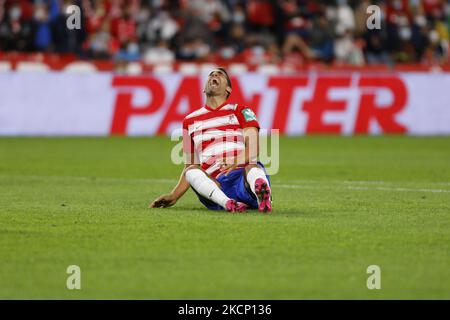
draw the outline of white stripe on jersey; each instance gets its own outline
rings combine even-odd
[[[236,110],[237,106],[237,104],[228,104],[225,106],[224,106],[219,110]]]
[[[232,142],[226,141],[228,142],[214,143],[212,144],[207,147],[202,151],[199,152],[201,163],[205,162],[208,158],[219,155],[220,157],[223,153],[227,152],[243,150],[245,149],[245,146],[243,142]]]
[[[206,173],[210,175],[211,174],[218,169],[220,169],[220,164],[216,163],[215,163],[209,167],[205,170]]]
[[[239,125],[239,122],[237,118],[234,114],[230,114],[230,115],[221,116],[205,120],[196,121],[192,124],[188,126],[188,134],[191,135],[196,132],[204,130],[221,126],[232,125]]]
[[[209,110],[204,107],[201,108],[191,113],[184,118],[186,119],[202,115],[203,114],[210,112]]]
[[[237,139],[242,136],[242,132],[241,132],[237,130],[228,130],[230,131],[222,130],[215,130],[211,129],[200,134],[194,135],[193,138],[194,144],[197,145],[206,141],[208,141],[214,138],[215,140],[224,139],[230,137],[237,137]]]

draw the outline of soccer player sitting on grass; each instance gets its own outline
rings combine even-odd
[[[263,165],[257,161],[259,149],[259,125],[253,111],[248,107],[226,102],[232,91],[231,81],[225,69],[217,68],[210,72],[203,91],[206,95],[206,105],[185,117],[183,121],[183,151],[185,159],[185,167],[176,186],[170,193],[160,196],[150,204],[150,208],[163,208],[173,206],[191,186],[200,200],[208,209],[215,210],[225,209],[230,212],[243,212],[248,208],[270,213],[272,210],[270,182]]]

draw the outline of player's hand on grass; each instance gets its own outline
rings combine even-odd
[[[166,195],[162,195],[153,201],[149,206],[149,208],[166,208],[174,205],[177,201],[176,197],[171,194],[164,194]]]

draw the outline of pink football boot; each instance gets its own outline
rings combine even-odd
[[[266,181],[260,178],[255,181],[255,192],[258,198],[259,206],[259,211],[262,212],[271,213],[272,211],[271,196],[271,191],[270,187]]]
[[[247,207],[248,206],[243,203],[235,201],[237,200],[231,199],[227,201],[225,210],[226,209],[229,212],[234,213],[238,212],[240,213],[246,211]]]

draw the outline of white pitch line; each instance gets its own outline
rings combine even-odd
[[[129,178],[107,177],[99,177],[91,176],[93,177],[85,176],[68,176],[34,175],[0,175],[0,177],[26,178],[37,179],[45,179],[64,180],[68,179],[72,180],[87,181],[95,182],[96,181],[104,181],[127,182],[133,182],[154,183],[175,183],[178,181],[174,179],[164,179],[142,178]]]
[[[284,183],[301,183],[299,184],[309,183],[316,184],[325,183],[330,184],[328,183],[341,184],[364,184],[370,185],[377,184],[383,184],[390,183],[392,182],[381,181],[377,181],[373,180],[369,181],[362,181],[364,180],[359,181],[339,180],[283,180],[277,182]]]
[[[350,184],[363,185],[373,185],[400,184],[406,185],[415,184],[422,184],[450,186],[450,182],[441,182],[419,181],[387,181],[365,180],[367,181],[361,180],[350,181],[348,180],[285,180],[281,181],[277,180],[279,183],[283,183],[287,184],[292,183],[297,184],[295,183],[303,184],[308,183],[317,184],[324,183],[331,184],[329,183],[336,184],[347,184],[352,185]]]
[[[283,181],[283,183],[276,182],[272,184],[275,188],[294,189],[317,190],[327,189],[332,190],[338,188],[348,190],[375,191],[398,192],[419,192],[442,193],[450,193],[450,189],[444,189],[412,188],[399,187],[393,186],[391,187],[385,186],[391,184],[398,184],[398,182],[378,181],[344,181],[334,180],[330,181],[316,180],[294,180],[290,181]],[[73,180],[94,182],[99,181],[105,181],[129,183],[164,183],[173,184],[178,181],[174,179],[163,179],[141,178],[126,178],[104,177],[72,176],[56,176],[34,175],[0,175],[0,178],[5,178],[10,177],[30,179],[49,179],[62,180],[69,179]],[[409,181],[405,182],[400,182],[406,184],[421,183],[423,184],[446,185],[446,182],[414,182]],[[379,184],[386,185],[383,187],[373,187],[373,185]],[[320,186],[317,184],[333,184],[335,185]],[[353,183],[359,186],[352,186]],[[367,184],[367,187],[362,186]]]
[[[426,189],[422,188],[418,189],[411,188],[407,188],[391,187],[393,188],[387,187],[377,187],[373,188],[355,187],[348,187],[348,189],[355,190],[373,190],[386,191],[407,192],[421,192],[442,193],[450,193],[450,190],[444,189]]]
[[[339,189],[351,190],[372,191],[402,192],[420,192],[443,193],[450,193],[450,190],[446,189],[426,189],[422,188],[418,189],[412,188],[388,187],[361,187],[343,186]],[[335,187],[322,187],[303,185],[299,185],[291,184],[293,185],[281,184],[276,184],[272,184],[274,187],[290,189],[320,190],[327,189],[332,190],[337,188]]]

